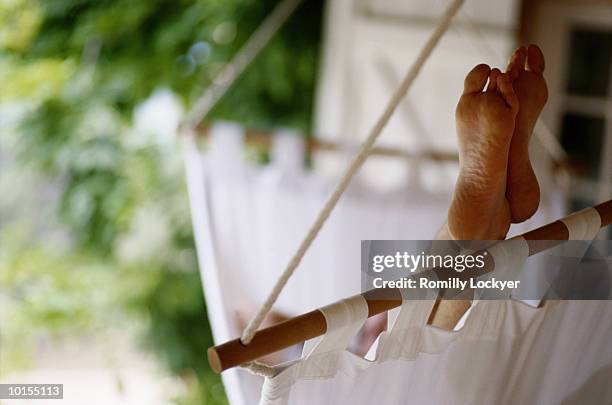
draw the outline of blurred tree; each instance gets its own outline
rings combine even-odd
[[[2,270],[11,275],[2,280],[5,288],[15,288],[26,279],[40,273],[44,260],[55,263],[48,276],[59,278],[94,267],[106,269],[97,276],[114,277],[116,282],[97,282],[97,288],[108,288],[112,300],[90,305],[75,297],[74,303],[53,311],[24,311],[23,315],[60,329],[70,323],[57,320],[90,319],[100,312],[100,306],[119,302],[124,310],[147,321],[146,346],[156,351],[176,375],[195,376],[197,391],[180,402],[213,403],[220,400],[219,379],[208,370],[204,354],[211,341],[197,268],[182,174],[172,147],[142,140],[134,131],[132,121],[135,108],[159,88],[170,88],[187,107],[201,94],[224,63],[228,61],[276,4],[276,0],[39,0],[11,0],[0,3],[0,103],[17,103],[23,107],[23,122],[16,134],[21,161],[45,174],[61,180],[62,190],[59,216],[69,230],[73,246],[60,257],[50,256],[35,245],[12,249],[1,258]],[[208,119],[228,119],[259,127],[286,126],[309,131],[321,29],[322,0],[307,0],[215,108]],[[158,246],[145,246],[136,257],[121,253],[134,250],[134,240],[151,223],[163,224]],[[82,283],[61,283],[48,290],[47,299],[64,288],[86,290],[92,286],[86,277]],[[79,307],[85,308],[74,317],[68,312]],[[24,261],[24,256],[40,259]]]

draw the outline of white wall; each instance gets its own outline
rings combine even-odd
[[[316,132],[326,137],[357,142],[365,137],[435,26],[447,2],[418,0],[335,0],[328,3],[323,60],[318,92],[316,115]],[[465,75],[475,64],[482,63],[503,67],[514,46],[518,15],[518,0],[468,0],[453,25],[423,69],[417,81],[381,136],[378,144],[394,146],[415,150],[431,148],[451,152],[457,150],[454,119],[454,110],[461,92]],[[378,183],[390,178],[389,183],[401,184],[409,177],[410,167],[404,163],[379,160],[366,163],[362,177]],[[453,165],[439,166],[422,163],[421,175],[424,183],[446,188],[453,186],[456,169]]]

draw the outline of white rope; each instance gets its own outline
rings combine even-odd
[[[285,0],[279,4],[275,8],[242,47],[230,62],[225,65],[221,71],[214,79],[212,84],[196,102],[191,110],[186,116],[183,124],[189,128],[194,128],[200,123],[252,61],[261,51],[280,28],[301,2],[303,0]]]
[[[425,63],[443,35],[448,29],[454,16],[465,0],[453,0],[444,13],[434,31],[422,49],[380,117],[361,146],[359,151],[347,168],[336,187],[328,199],[294,255],[274,286],[266,300],[244,330],[241,338],[242,344],[249,344],[263,320],[270,310],[288,281],[301,261],[308,249],[339,200],[354,175],[362,165],[368,156],[375,142],[388,122],[393,113],[410,88]]]

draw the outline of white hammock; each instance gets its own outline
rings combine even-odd
[[[237,323],[236,311],[255,310],[265,298],[268,290],[314,217],[333,184],[304,169],[304,152],[300,138],[292,134],[277,134],[270,165],[263,167],[245,162],[240,126],[230,124],[218,124],[212,127],[207,153],[201,153],[194,144],[187,144],[185,153],[189,194],[201,273],[215,342],[219,343],[239,335],[244,326]],[[365,239],[430,239],[443,223],[451,196],[402,192],[381,196],[368,190],[357,182],[339,205],[337,211],[304,259],[302,272],[297,273],[275,306],[275,310],[291,316],[360,292],[360,240]],[[261,379],[233,369],[222,375],[231,403],[256,403]]]
[[[238,323],[236,311],[255,310],[265,298],[271,284],[308,227],[333,184],[314,171],[307,171],[304,166],[304,150],[301,137],[283,131],[275,136],[270,165],[260,166],[246,162],[242,137],[244,129],[235,124],[217,124],[212,127],[206,153],[202,153],[188,138],[185,152],[189,193],[198,254],[210,321],[216,344],[239,336],[244,326]],[[417,184],[413,180],[399,191],[382,195],[357,181],[340,202],[336,211],[304,259],[302,271],[296,272],[275,306],[276,311],[292,316],[334,302],[340,297],[353,295],[360,291],[360,240],[365,239],[431,239],[443,224],[451,195],[429,193]],[[257,403],[262,379],[235,368],[222,374],[227,393],[232,404]],[[544,204],[536,221],[544,223],[557,215]]]
[[[393,196],[394,204],[359,193],[359,187],[346,188],[367,157],[373,145],[463,1],[453,1],[329,198],[324,198],[330,189],[322,182],[302,172],[303,154],[295,143],[285,144],[280,136],[271,167],[264,171],[243,164],[240,131],[237,127],[214,130],[209,156],[203,157],[192,143],[187,148],[187,171],[195,232],[210,318],[216,343],[226,341],[240,330],[236,314],[266,300],[241,337],[248,344],[273,304],[288,316],[359,291],[354,269],[359,269],[358,240],[382,238],[407,239],[429,238],[444,219],[448,199],[424,198],[409,201]],[[609,328],[612,307],[606,303],[548,303],[538,310],[515,302],[483,302],[474,306],[460,331],[446,332],[425,325],[433,301],[404,302],[392,330],[381,335],[373,362],[359,358],[345,350],[368,316],[367,305],[362,295],[320,309],[326,319],[327,333],[318,342],[306,342],[303,358],[278,368],[269,368],[261,400],[261,404],[369,404],[383,400],[385,404],[406,403],[488,403],[592,401],[595,394],[612,395],[606,383],[612,358],[608,341],[592,339],[590,332],[597,327]],[[223,375],[231,403],[251,403],[255,397],[257,379],[234,370]],[[318,211],[316,219],[269,296],[258,296],[278,275],[269,273],[287,261],[282,253],[291,252]],[[506,267],[522,265],[529,252],[524,238],[517,252],[506,252]],[[302,272],[287,284],[299,262],[310,272]],[[397,385],[398,375],[413,380]],[[561,370],[544,374],[544,368],[552,366]],[[586,358],[585,367],[575,367],[577,360]],[[312,273],[316,270],[324,272],[324,281]],[[547,361],[548,347],[556,355]],[[598,332],[597,337],[606,336],[606,330]],[[338,203],[341,195],[349,195]],[[392,381],[390,388],[383,382]]]
[[[612,346],[609,341],[612,325],[612,303],[605,301],[550,301],[540,310],[515,301],[482,301],[475,305],[461,331],[445,331],[425,324],[432,305],[430,301],[404,301],[398,320],[391,331],[385,332],[379,345],[379,354],[388,354],[372,362],[360,358],[345,350],[346,341],[338,340],[332,345],[288,366],[274,377],[266,380],[261,405],[309,404],[382,404],[386,405],[415,404],[595,404],[612,403]],[[364,319],[364,312],[354,311],[356,315],[338,329],[358,327]],[[326,314],[329,335],[333,319]],[[354,307],[364,305],[357,302]]]

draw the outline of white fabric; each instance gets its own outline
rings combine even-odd
[[[185,153],[188,187],[199,262],[213,336],[217,344],[240,336],[244,323],[238,322],[237,311],[247,319],[263,300],[290,257],[330,191],[334,182],[315,170],[306,170],[303,139],[288,131],[282,131],[274,138],[270,164],[262,166],[247,162],[244,144],[244,129],[235,124],[217,123],[211,127],[209,141],[201,153],[191,141],[186,144]],[[451,197],[451,184],[446,194],[427,192],[416,184],[404,185],[396,191],[380,192],[357,181],[348,190],[285,290],[275,305],[275,311],[288,316],[294,316],[360,292],[360,240],[365,239],[430,239],[443,224]],[[221,374],[231,404],[254,404],[258,402],[263,379],[233,368]]]
[[[262,167],[246,163],[243,145],[242,129],[232,124],[215,124],[211,129],[211,140],[206,153],[202,154],[192,150],[191,157],[200,160],[202,181],[189,181],[189,191],[202,188],[202,183],[207,183],[208,201],[192,203],[194,217],[206,208],[214,225],[209,233],[199,229],[215,246],[217,260],[214,267],[232,282],[222,287],[227,295],[240,297],[248,308],[263,301],[271,285],[287,263],[291,255],[331,188],[332,182],[323,179],[294,162],[304,162],[303,142],[285,131],[279,137],[275,136],[270,165]],[[411,194],[403,190],[382,194],[358,183],[349,189],[302,263],[302,271],[297,272],[278,302],[275,310],[291,316],[360,292],[360,240],[365,239],[430,239],[442,225],[451,196],[450,192],[436,195],[421,193]]]
[[[538,173],[538,178],[541,190],[541,199],[539,208],[531,218],[520,224],[513,224],[510,233],[513,235],[521,234],[549,223],[553,222],[567,214],[566,199],[566,194],[561,186],[554,181],[554,176],[550,173],[543,171]],[[531,257],[524,263],[521,275],[519,288],[515,292],[515,298],[520,299],[525,303],[534,307],[539,307],[541,300],[534,297],[543,297],[549,286],[550,279],[548,274],[541,270],[549,265],[547,258],[542,255],[536,255]],[[535,164],[544,165],[544,162],[540,160]]]
[[[495,266],[495,274],[501,274],[508,269],[512,269],[523,264],[526,260],[529,254],[529,246],[526,240],[521,235],[513,238],[502,241],[488,248],[487,251],[493,258]]]
[[[501,241],[488,248],[487,251],[493,259],[494,263],[494,271],[488,275],[488,278],[494,277],[496,279],[502,281],[507,281],[516,280],[520,270],[526,261],[529,255],[529,246],[526,240],[521,235],[513,238]],[[493,298],[488,295],[493,292],[490,290],[476,291],[475,298],[480,299]],[[510,298],[511,290],[508,290],[508,294],[505,298]],[[495,296],[499,298],[499,292],[495,290]]]
[[[381,335],[378,344],[376,357],[381,361],[386,361],[394,359],[402,359],[411,360],[415,358],[423,338],[422,330],[426,323],[435,302],[435,300],[403,300],[402,305],[398,314],[389,331]]]
[[[210,238],[210,233],[216,233],[210,210],[211,206],[210,184],[207,183],[205,164],[192,139],[187,139],[184,150],[189,195],[191,207],[198,207],[192,210],[192,219],[195,239],[197,245],[199,265],[206,299],[209,322],[212,326],[213,337],[216,342],[223,342],[233,338],[240,332],[236,329],[234,308],[231,303],[231,297],[225,294],[226,290],[225,286],[238,286],[234,271],[222,272],[216,271],[224,264],[217,244],[218,240]],[[252,397],[258,395],[261,384],[261,378],[256,377],[243,370],[233,369],[223,373],[222,378],[229,401],[234,405],[244,405],[252,403]]]
[[[193,143],[187,143],[185,152],[188,187],[201,273],[213,334],[216,344],[238,337],[243,326],[235,315],[237,311],[249,314],[265,296],[271,284],[285,265],[331,188],[332,181],[320,176],[317,170],[307,171],[304,166],[304,141],[288,131],[282,131],[274,140],[270,165],[262,167],[247,162],[243,140],[243,128],[232,124],[220,123],[211,128],[210,143],[202,154]],[[288,316],[296,315],[359,292],[360,244],[361,239],[430,239],[443,224],[450,199],[451,183],[446,194],[434,194],[418,183],[410,183],[393,192],[379,192],[358,181],[350,187],[332,216],[277,303],[275,310]],[[399,310],[394,329],[381,337],[381,342],[394,340],[395,344],[383,343],[373,352],[382,358],[400,357],[407,359],[415,357],[420,347],[440,350],[447,342],[446,333],[424,326],[431,301],[408,302]],[[257,404],[263,379],[239,369],[223,372],[222,376],[230,404]],[[340,354],[338,367],[342,368],[347,355]],[[549,220],[550,214],[545,207],[541,207],[547,216],[540,224]],[[352,360],[360,364],[369,364],[365,359]],[[415,344],[408,336],[421,336]],[[337,403],[350,403],[339,399]]]
[[[589,208],[573,213],[561,220],[567,228],[569,236],[568,238],[571,242],[560,245],[549,251],[550,255],[564,258],[562,263],[551,264],[547,264],[545,277],[548,296],[552,299],[558,298],[557,292],[557,288],[565,289],[559,286],[565,283],[560,281],[563,275],[564,269],[576,268],[589,248],[593,239],[595,238],[601,228],[601,219],[599,213],[593,208]]]
[[[409,301],[405,300],[390,331],[381,333],[375,357],[370,361],[360,358],[336,345],[338,350],[319,357],[308,356],[280,367],[277,375],[265,381],[260,405],[378,404],[516,404],[589,404],[610,403],[612,399],[612,346],[609,337],[612,332],[612,303],[607,301],[548,301],[539,309],[514,300],[475,302],[461,330],[445,331],[426,324],[434,300]],[[495,263],[495,277],[504,279],[510,270],[522,266],[529,254],[528,242],[521,236],[498,243],[487,249]]]
[[[379,356],[373,363],[344,350],[336,352],[333,356],[309,357],[285,366],[274,378],[266,379],[260,405],[377,404],[503,404],[600,404],[612,402],[612,347],[609,338],[612,328],[612,305],[606,301],[572,302],[549,301],[541,308],[533,308],[522,303],[509,301],[480,301],[474,308],[460,331],[445,331],[423,324],[431,308],[429,301],[413,302],[410,326],[404,331],[402,339],[390,339],[394,331],[384,333],[379,344]],[[324,376],[312,376],[311,371],[317,369],[325,370]],[[329,377],[330,358],[335,365],[333,377]]]
[[[595,208],[588,208],[572,214],[566,217],[561,220],[567,227],[569,234],[569,240],[582,240],[591,241],[597,234],[601,227],[601,217]]]
[[[326,319],[326,325],[327,333],[321,338],[312,340],[306,343],[303,350],[305,356],[312,356],[330,353],[336,351],[346,349],[368,317],[368,308],[367,303],[361,294],[354,296],[323,307],[319,309]]]

